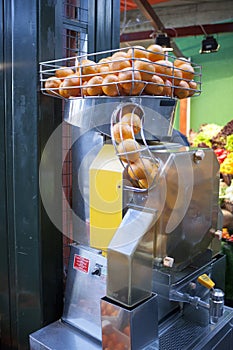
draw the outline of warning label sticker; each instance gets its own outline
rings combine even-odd
[[[88,259],[77,254],[74,255],[73,268],[83,272],[86,273],[88,273],[89,269],[89,263],[90,263],[89,259]]]

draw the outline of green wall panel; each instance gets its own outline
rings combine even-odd
[[[200,54],[199,52],[204,36],[189,37],[176,39],[176,42],[186,57],[190,57],[193,62],[202,65],[202,95],[191,99],[191,128],[197,130],[202,123],[214,123],[222,125],[233,119],[233,33],[215,35],[220,45],[219,51],[215,53],[205,54]]]

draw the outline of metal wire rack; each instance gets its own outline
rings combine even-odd
[[[125,189],[132,190],[138,192],[143,192],[154,187],[162,168],[162,164],[161,160],[155,157],[150,150],[145,139],[143,129],[143,123],[145,114],[142,106],[135,103],[122,103],[113,111],[111,118],[111,138],[117,154],[124,168],[126,169],[126,173],[129,181],[128,185],[124,185]],[[140,135],[140,144],[137,142],[136,137]]]
[[[63,47],[63,57],[70,57],[71,62],[76,55],[84,55],[87,51],[88,33],[88,2],[85,0],[65,0],[63,3],[63,31],[62,35]],[[65,284],[66,273],[68,266],[70,251],[70,245],[73,241],[72,209],[72,134],[71,126],[67,123],[62,123],[62,148],[64,160],[62,171],[62,184],[64,195],[62,206],[63,206],[63,256],[64,278],[64,282]]]
[[[201,80],[202,74],[200,66],[183,58],[178,59],[166,52],[162,54],[141,48],[135,47],[124,48],[83,55],[44,62],[40,63],[40,73],[41,91],[45,94],[64,99],[84,98],[92,96],[97,96],[101,97],[108,96],[121,96],[140,95],[167,96],[180,99],[200,95],[201,91]]]

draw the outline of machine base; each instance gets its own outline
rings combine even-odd
[[[233,308],[225,307],[224,314],[216,325],[210,325],[203,327],[192,322],[185,320],[181,316],[177,314],[166,321],[160,326],[159,333],[159,346],[156,341],[143,349],[146,350],[228,350],[232,350],[233,328]],[[56,350],[69,350],[73,349],[78,350],[101,350],[102,346],[100,342],[92,338],[61,321],[56,321],[50,325],[41,329],[30,335],[30,350],[41,350],[45,349]]]

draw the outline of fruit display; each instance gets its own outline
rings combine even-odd
[[[215,136],[221,131],[222,127],[221,125],[213,124],[215,123],[211,123],[209,124],[204,124],[200,126],[198,132],[196,133],[192,132],[191,137],[189,137],[189,141],[191,145],[191,146],[198,147],[207,147],[212,148],[212,141]]]
[[[217,148],[225,148],[229,150],[229,151],[233,151],[232,143],[230,143],[230,139],[232,142],[233,128],[233,120],[231,120],[223,127],[221,129],[212,139],[212,148],[216,149]],[[228,142],[228,146],[227,144]],[[232,149],[229,149],[230,148]]]
[[[122,96],[131,96],[146,95],[175,97],[181,99],[197,95],[201,93],[201,67],[193,63],[182,57],[177,58],[170,55],[159,45],[154,44],[149,46],[147,49],[141,46],[137,46],[83,56],[72,58],[46,62],[41,63],[41,91],[46,94],[66,99],[71,99],[92,96],[107,96],[111,97]],[[92,59],[94,55],[96,58],[96,62]],[[106,54],[105,58],[101,57]]]
[[[233,214],[233,120],[230,120],[225,126],[221,126],[216,124],[209,124],[201,125],[198,132],[191,135],[190,139],[189,139],[191,146],[198,147],[208,147],[213,149],[219,163],[220,167],[220,177],[219,198],[219,202],[220,206],[224,211],[224,216],[228,216],[228,212]]]

